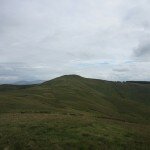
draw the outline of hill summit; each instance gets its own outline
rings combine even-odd
[[[100,146],[103,149],[126,149],[127,147],[130,149],[142,149],[149,147],[150,119],[150,84],[143,82],[116,82],[94,79],[85,78],[77,75],[65,75],[40,84],[34,85],[0,85],[0,141],[0,149],[4,149],[7,145],[7,141],[9,141],[10,146],[17,148],[20,146],[26,148],[29,142],[32,147],[36,145],[36,149],[40,149],[44,146],[47,150],[50,146],[54,149],[60,148],[67,149],[73,148],[76,149],[90,149],[90,146],[95,149],[99,149]],[[5,135],[5,139],[1,138],[1,135]],[[47,142],[43,145],[43,138]]]
[[[135,120],[139,121],[139,119],[145,121],[149,118],[150,94],[150,84],[146,84],[142,82],[138,83],[139,82],[115,82],[96,79],[91,79],[82,77],[78,75],[65,75],[45,82],[41,84],[35,85],[3,85],[0,86],[0,93],[1,98],[0,100],[4,107],[0,110],[3,112],[20,111],[30,111],[30,107],[32,111],[38,111],[40,108],[40,111],[51,111],[51,109],[59,109],[60,108],[66,111],[70,109],[86,112],[97,113],[104,115],[112,116],[115,118],[121,118],[125,120],[131,120],[131,121]],[[13,97],[10,101],[9,97]],[[30,101],[25,100],[30,98]]]

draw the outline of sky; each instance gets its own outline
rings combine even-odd
[[[17,81],[48,80],[66,74],[77,74],[86,77],[116,81],[137,80],[150,81],[150,0],[0,0],[0,83],[12,83]]]

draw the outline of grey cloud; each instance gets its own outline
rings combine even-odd
[[[6,82],[10,83],[8,82],[13,83],[15,81],[26,79],[27,80],[33,80],[35,78],[33,74],[32,76],[33,71],[34,73],[33,69],[32,69],[28,66],[24,65],[26,64],[18,63],[11,63],[13,64],[7,63],[2,63],[4,64],[0,64],[0,83],[6,83],[4,82],[8,83]]]
[[[138,57],[150,55],[150,42],[149,44],[138,47],[138,49],[136,51],[135,55]]]
[[[127,68],[115,68],[117,69],[113,69],[113,71],[118,72],[127,72],[131,69]]]
[[[142,61],[150,61],[150,42],[144,42],[138,46],[134,51],[134,56],[138,59]]]
[[[100,0],[75,0],[54,0],[56,1],[48,0],[0,0],[0,74],[3,79],[8,80],[8,76],[12,80],[32,79],[35,78],[45,80],[64,74],[71,74],[73,73],[85,76],[93,77],[111,80],[126,80],[136,76],[140,79],[149,79],[149,69],[148,55],[149,57],[148,43],[138,44],[150,38],[150,33],[149,20],[150,6],[148,0]],[[137,73],[141,72],[142,76],[135,75]],[[142,67],[147,73],[142,72]],[[130,60],[128,64],[123,62]],[[141,45],[136,50],[137,45]],[[142,59],[141,63],[138,62]]]

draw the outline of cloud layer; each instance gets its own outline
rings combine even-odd
[[[0,83],[5,82],[12,82],[20,80],[34,80],[38,79],[47,80],[60,75],[67,74],[78,74],[83,76],[111,80],[150,80],[150,18],[148,14],[150,13],[150,6],[148,0],[91,0],[54,0],[56,1],[48,0],[0,0]]]

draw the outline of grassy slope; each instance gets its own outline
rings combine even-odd
[[[150,109],[150,84],[111,82],[99,80],[83,78],[79,76],[71,75],[73,76],[63,76],[44,83],[40,85],[22,86],[18,86],[6,85],[0,86],[0,107],[1,105],[0,114],[0,149],[80,149],[88,149],[92,148],[97,149],[126,149],[124,148],[133,149],[148,149],[150,140],[149,136],[150,130],[149,121]]]

